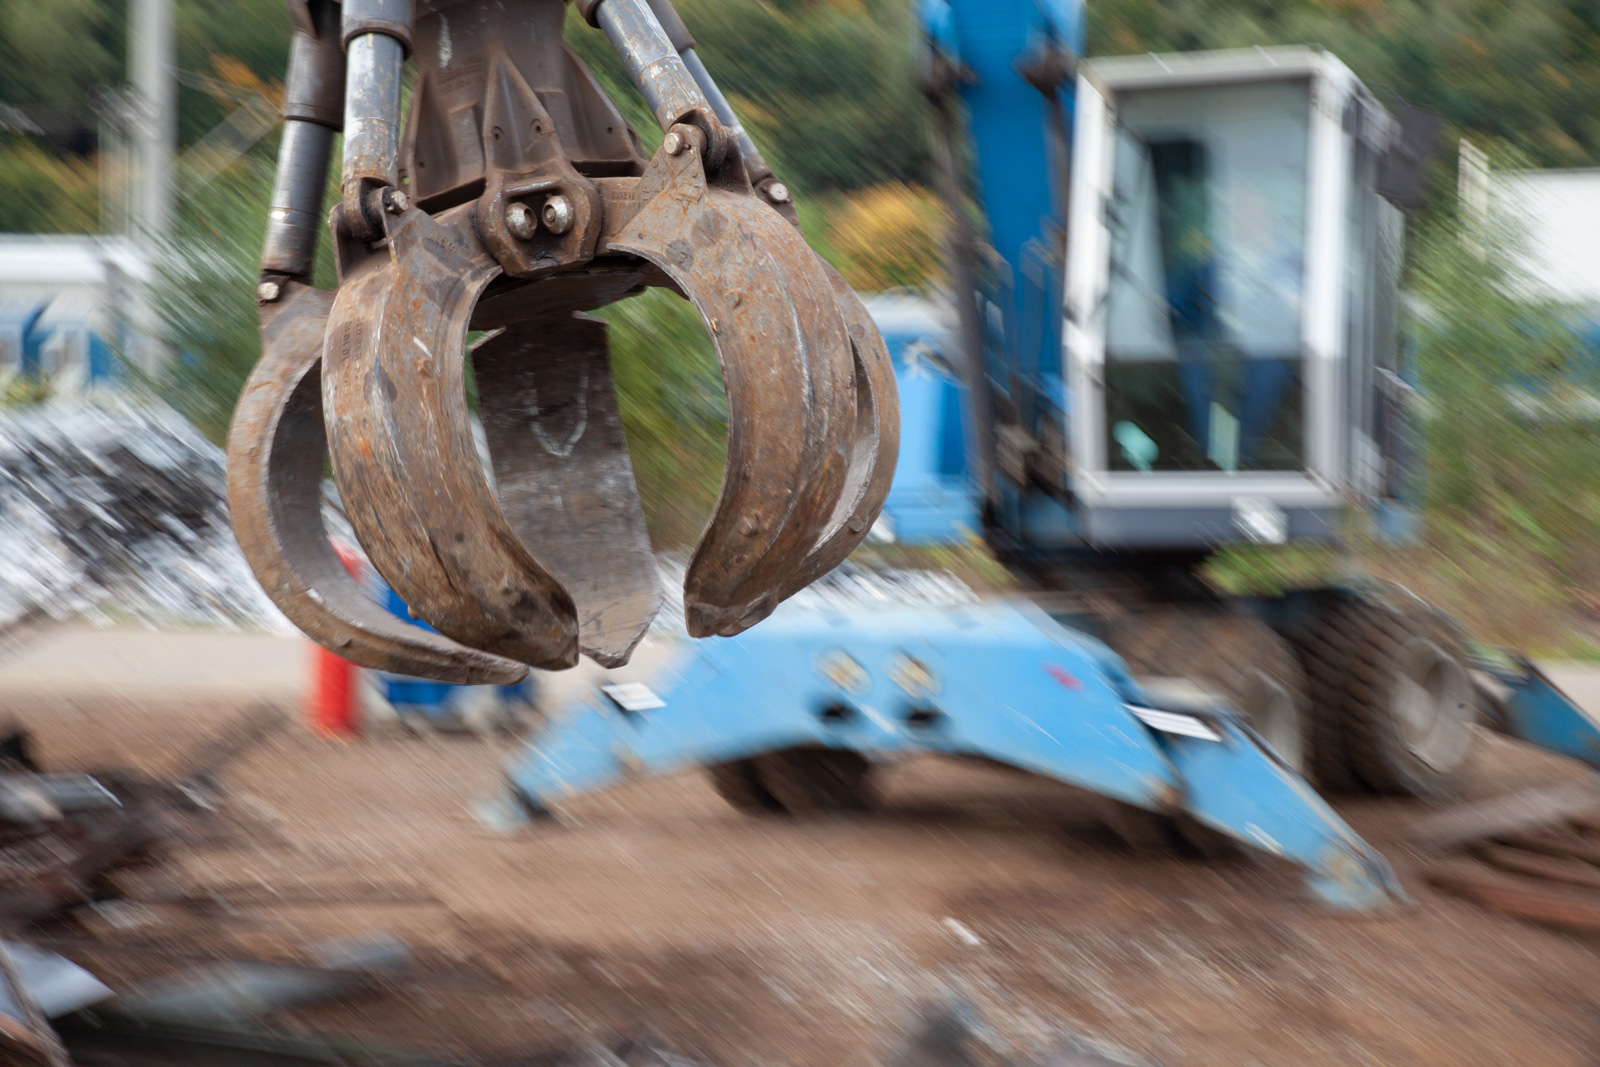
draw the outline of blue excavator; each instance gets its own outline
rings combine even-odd
[[[1402,590],[1363,579],[1268,597],[1223,597],[1202,580],[1204,563],[1230,542],[1335,544],[1353,514],[1398,537],[1414,530],[1418,452],[1413,399],[1395,339],[1404,206],[1417,202],[1430,123],[1416,112],[1393,117],[1337,58],[1309,47],[1085,60],[1079,0],[921,0],[919,74],[934,117],[937,172],[950,218],[947,310],[896,297],[866,304],[798,238],[790,194],[741,127],[667,0],[577,0],[579,14],[609,38],[664,132],[652,157],[562,40],[559,2],[477,5],[438,0],[293,0],[297,34],[286,91],[286,128],[259,290],[265,354],[243,395],[230,439],[230,496],[242,547],[269,594],[311,636],[366,667],[454,683],[511,684],[533,667],[624,664],[661,603],[612,388],[604,323],[583,313],[657,285],[689,298],[708,323],[729,389],[729,469],[712,518],[685,570],[684,628],[699,640],[654,680],[604,684],[535,734],[508,770],[510,809],[535,814],[626,777],[703,766],[729,803],[752,813],[857,809],[871,802],[873,767],[912,751],[1002,763],[1099,793],[1125,835],[1208,848],[1223,841],[1302,865],[1313,893],[1336,906],[1372,907],[1401,893],[1386,863],[1324,803],[1317,788],[1435,796],[1449,791],[1483,722],[1595,762],[1597,726],[1522,660],[1475,658],[1452,620]],[[872,530],[905,542],[979,538],[1018,579],[1017,597],[795,595],[839,564]],[[317,500],[325,453],[357,540],[422,628],[375,606],[331,556]],[[307,284],[333,133],[344,128],[341,198],[329,217],[341,280],[332,295]],[[463,384],[474,375],[488,463],[479,454]],[[416,67],[410,113],[400,122],[401,70]],[[467,366],[468,328],[485,331]]]
[[[1225,597],[1203,580],[1202,565],[1229,543],[1338,545],[1346,522],[1363,513],[1385,537],[1415,537],[1420,469],[1416,398],[1396,337],[1405,208],[1417,208],[1434,122],[1421,111],[1392,116],[1338,58],[1310,47],[1082,60],[1083,6],[1074,0],[925,0],[919,7],[922,87],[932,108],[940,189],[949,214],[948,302],[892,293],[866,301],[892,355],[901,408],[900,454],[877,534],[910,545],[982,541],[1017,578],[1021,595],[1006,599],[822,598],[786,606],[746,634],[699,643],[655,684],[603,685],[533,738],[508,770],[513,798],[532,812],[625,777],[703,764],[727,801],[751,813],[856,809],[870,804],[873,767],[911,751],[985,760],[1056,778],[1107,797],[1111,824],[1131,840],[1210,849],[1224,842],[1301,864],[1316,897],[1340,907],[1371,907],[1401,892],[1387,866],[1323,801],[1317,791],[1447,795],[1465,763],[1481,723],[1596,763],[1596,724],[1522,659],[1476,655],[1451,619],[1401,588],[1363,579],[1265,597]]]

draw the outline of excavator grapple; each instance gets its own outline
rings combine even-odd
[[[286,120],[259,290],[264,353],[242,396],[230,436],[230,496],[241,546],[268,593],[308,635],[352,661],[383,670],[462,683],[509,682],[532,667],[568,668],[584,653],[608,667],[623,664],[657,612],[661,595],[613,385],[605,323],[586,313],[659,285],[689,299],[702,316],[718,353],[728,398],[728,462],[717,504],[686,569],[683,606],[691,635],[737,635],[843,559],[863,538],[881,509],[895,464],[899,425],[892,364],[861,300],[801,239],[788,190],[773,175],[706,70],[669,0],[579,0],[577,11],[607,36],[665,134],[652,158],[563,38],[564,0],[510,0],[506,3],[290,0],[297,25],[286,89]],[[320,484],[325,458],[353,530],[378,573],[435,632],[388,618],[341,569],[322,525]],[[329,215],[340,285],[332,294],[308,285],[330,152],[338,130],[344,131],[341,198]],[[415,65],[409,113],[401,123],[402,69]],[[489,450],[485,464],[474,431],[475,414]],[[476,387],[477,413],[468,408],[469,374]]]

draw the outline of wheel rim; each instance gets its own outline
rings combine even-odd
[[[1297,773],[1304,773],[1304,739],[1299,710],[1291,693],[1281,683],[1267,675],[1257,673],[1250,706],[1241,709],[1258,735],[1269,744],[1283,762]]]
[[[1414,638],[1403,645],[1395,662],[1391,699],[1392,718],[1403,746],[1415,759],[1435,771],[1448,772],[1462,761],[1471,743],[1471,729],[1474,719],[1471,681],[1463,665],[1438,644],[1422,638]]]

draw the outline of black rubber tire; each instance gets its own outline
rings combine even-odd
[[[1274,744],[1285,763],[1298,772],[1305,774],[1309,736],[1307,680],[1292,646],[1265,623],[1254,617],[1208,606],[1191,609],[1172,608],[1128,616],[1109,627],[1107,643],[1119,654],[1135,676],[1169,676],[1189,679],[1205,687],[1243,713],[1257,732]],[[1270,709],[1274,722],[1255,721]]]
[[[1310,778],[1324,792],[1350,793],[1361,791],[1362,784],[1350,766],[1346,751],[1345,706],[1348,698],[1346,680],[1355,636],[1371,608],[1359,599],[1335,594],[1320,600],[1310,621],[1288,635],[1302,666],[1307,683],[1309,734],[1310,742],[1306,760]]]
[[[1477,715],[1465,650],[1453,625],[1424,603],[1368,603],[1352,633],[1343,712],[1344,741],[1350,766],[1372,792],[1423,798],[1444,796],[1453,792],[1469,762]],[[1408,722],[1402,707],[1410,703],[1426,718],[1426,737],[1415,738],[1417,722]]]
[[[708,777],[715,791],[736,810],[751,815],[769,814],[783,812],[783,807],[761,782],[755,760],[746,758],[706,766]]]
[[[782,809],[792,814],[818,814],[868,810],[872,805],[871,762],[853,750],[822,747],[805,747],[766,753],[754,759],[758,781]]]

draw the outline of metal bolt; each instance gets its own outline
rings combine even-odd
[[[784,183],[774,181],[767,188],[767,194],[771,201],[780,204],[790,201],[790,193],[787,187]]]
[[[546,200],[542,210],[542,220],[551,233],[560,235],[568,231],[573,225],[575,214],[572,204],[565,196],[553,195]]]
[[[275,281],[263,281],[257,287],[258,302],[269,303],[277,300],[281,294],[281,285]]]
[[[507,209],[505,219],[507,227],[514,236],[522,240],[530,240],[535,236],[537,229],[537,220],[532,210],[523,203],[513,203]]]
[[[674,156],[680,153],[684,146],[684,139],[677,132],[669,132],[663,140],[662,147],[666,154],[670,156]]]
[[[384,199],[385,208],[390,214],[397,215],[402,214],[409,209],[409,197],[401,190],[389,190]]]

